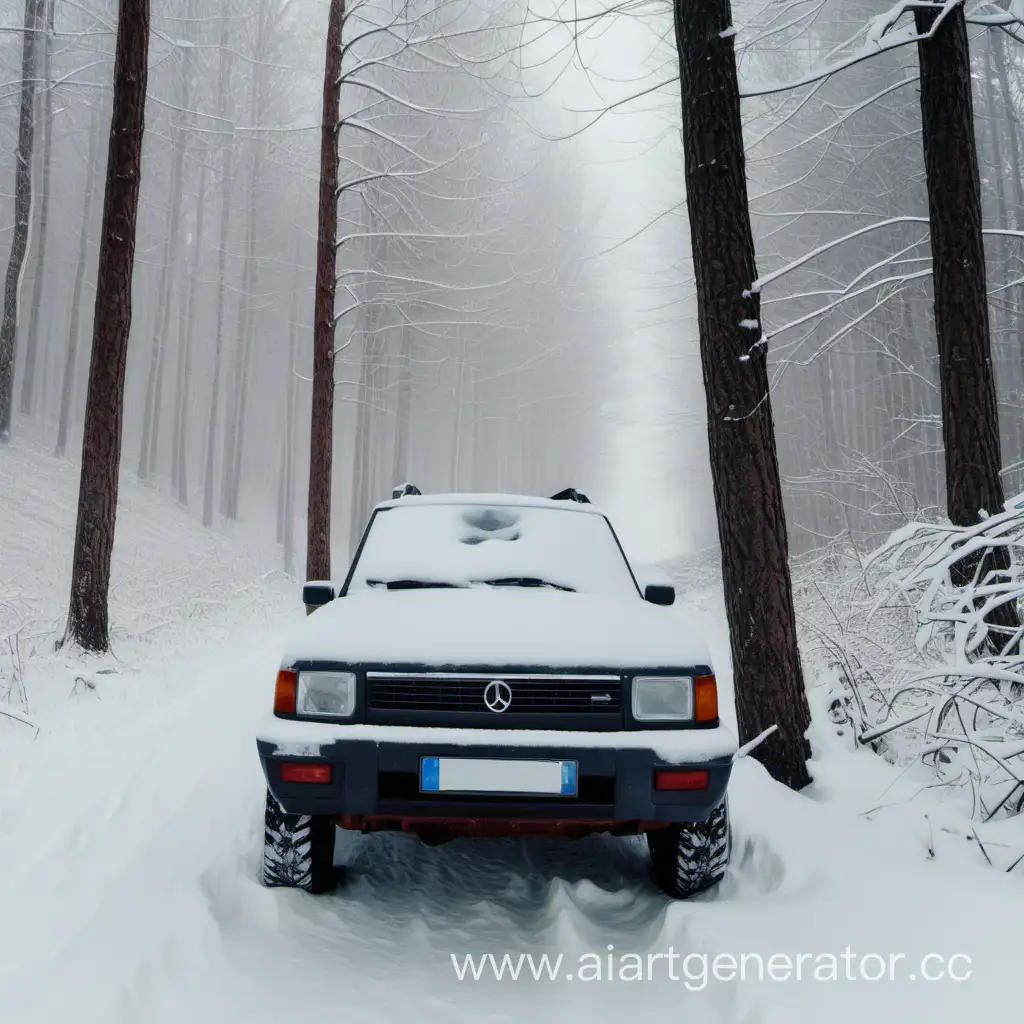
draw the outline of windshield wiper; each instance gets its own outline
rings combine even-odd
[[[538,588],[545,587],[567,592],[575,592],[575,588],[558,584],[535,577],[506,577],[496,579],[473,581],[491,586],[508,586]]]
[[[462,585],[450,582],[409,579],[390,580],[386,581],[374,579],[366,579],[368,587],[375,588],[383,587],[389,590],[439,589],[453,589],[458,588]]]

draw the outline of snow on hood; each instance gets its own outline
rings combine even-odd
[[[692,667],[711,664],[707,646],[690,632],[679,613],[640,600],[546,590],[473,588],[452,590],[370,591],[348,594],[317,610],[303,622],[287,643],[282,664],[287,667],[304,660],[368,663],[430,665],[438,668],[465,665],[633,668]]]

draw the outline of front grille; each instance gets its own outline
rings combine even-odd
[[[493,717],[507,720],[517,714],[579,715],[620,713],[622,681],[619,677],[600,676],[477,676],[452,673],[431,675],[370,673],[368,677],[369,706],[376,710],[488,713],[492,711],[485,699],[485,694],[493,683],[504,683],[512,694],[507,709]]]

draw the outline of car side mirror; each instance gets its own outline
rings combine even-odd
[[[334,585],[328,581],[311,581],[304,584],[302,594],[303,602],[306,607],[307,613],[334,600],[336,596]]]
[[[670,606],[674,604],[676,595],[674,586],[669,585],[652,584],[645,586],[644,593],[644,600],[650,603],[663,606]]]

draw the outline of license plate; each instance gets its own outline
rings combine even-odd
[[[421,759],[420,788],[422,792],[447,792],[468,794],[543,795],[577,796],[578,766],[576,761],[428,757]]]

